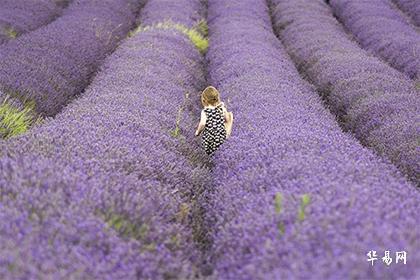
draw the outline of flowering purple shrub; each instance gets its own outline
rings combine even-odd
[[[190,224],[193,215],[195,190],[209,184],[208,162],[193,134],[196,121],[191,115],[199,115],[199,103],[196,93],[205,84],[203,58],[187,36],[177,30],[157,30],[134,33],[106,61],[87,90],[54,118],[47,118],[41,126],[35,127],[26,134],[0,143],[0,252],[0,278],[14,278],[133,279],[184,279],[195,273],[195,269],[191,262],[199,255],[193,247],[193,235]],[[141,22],[167,15],[160,9],[152,10],[148,6],[164,0],[150,0],[145,8],[149,13],[141,15]],[[192,13],[189,21],[184,17],[184,24],[192,26],[196,19]],[[185,0],[180,7],[199,1]]]
[[[142,11],[142,13],[147,19],[140,24],[143,25],[152,25],[157,23],[162,22],[162,19],[168,20],[191,27],[195,25],[199,21],[205,17],[205,10],[200,6],[204,5],[199,1],[190,0],[187,5],[185,1],[153,1],[146,6]],[[161,11],[159,13],[153,12],[157,10]]]
[[[305,0],[293,1],[274,0],[273,10],[274,28],[300,71],[316,86],[328,105],[341,122],[345,129],[353,131],[356,137],[365,145],[372,148],[381,155],[388,158],[409,176],[415,180],[419,180],[420,163],[417,142],[419,128],[418,113],[420,109],[419,92],[414,86],[413,82],[375,57],[368,54],[349,38],[339,23],[335,19],[329,6],[321,1],[309,1]]]
[[[30,102],[35,103],[35,112],[47,116],[53,116],[61,110],[64,105],[87,86],[96,70],[107,54],[114,50],[118,43],[128,32],[135,20],[135,14],[138,9],[138,1],[129,0],[99,1],[78,0],[72,2],[65,11],[63,15],[52,23],[20,37],[0,47],[0,90],[22,103]]]
[[[158,181],[139,179],[135,173],[129,175],[116,172],[96,172],[92,177],[79,168],[72,168],[67,164],[62,164],[53,159],[44,159],[37,154],[36,156],[21,156],[17,159],[2,158],[0,165],[1,169],[0,185],[1,208],[0,237],[1,244],[0,265],[0,275],[2,279],[38,279],[43,278],[112,279],[159,278],[163,275],[179,274],[183,275],[190,266],[184,255],[180,254],[179,245],[187,251],[189,242],[184,239],[187,232],[181,224],[187,214],[181,212],[179,196],[175,197]],[[170,221],[175,220],[180,224]]]
[[[217,279],[336,279],[355,278],[359,279],[388,278],[413,278],[417,270],[415,263],[420,261],[417,241],[420,237],[415,218],[419,210],[418,193],[412,185],[404,179],[397,169],[362,146],[348,133],[343,133],[332,115],[323,105],[321,99],[311,87],[302,80],[281,44],[273,33],[266,1],[236,0],[210,0],[208,15],[210,42],[207,58],[209,62],[209,82],[217,87],[235,115],[235,124],[231,137],[215,154],[213,174],[214,185],[207,190],[207,227],[214,243],[208,260],[213,263]],[[371,267],[366,255],[369,250],[375,250],[379,253],[385,249],[407,251],[412,263],[387,267],[378,263]]]
[[[420,27],[420,2],[416,0],[393,0],[394,3],[403,11],[410,16],[415,24],[419,27]]]
[[[28,32],[49,23],[61,14],[61,7],[53,0],[0,0],[0,44],[1,44],[24,33]]]
[[[357,39],[363,48],[371,51],[384,59],[391,65],[398,70],[408,75],[412,78],[420,78],[420,37],[417,31],[407,21],[401,14],[396,7],[392,5],[391,0],[370,0],[366,1],[354,0],[331,0],[330,4],[335,14],[338,18]]]

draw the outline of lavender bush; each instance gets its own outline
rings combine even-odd
[[[14,101],[7,104],[12,107],[23,107],[27,108],[29,103],[34,105],[34,115],[53,116],[61,110],[64,105],[87,86],[92,76],[107,54],[114,50],[118,43],[127,33],[134,23],[136,13],[139,7],[139,1],[127,0],[105,1],[99,1],[78,0],[69,5],[64,14],[51,24],[24,35],[0,47],[0,91],[4,91],[2,95],[11,97]],[[0,119],[0,126],[14,126],[9,124],[4,124],[4,114]],[[25,123],[26,129],[31,123]]]
[[[53,0],[0,0],[0,44],[1,44],[22,34],[38,28],[49,23],[62,13],[62,5],[58,5],[59,3]]]
[[[199,254],[193,247],[193,231],[190,224],[194,213],[196,190],[209,184],[208,162],[193,134],[199,112],[199,98],[195,93],[205,85],[203,58],[188,36],[176,30],[151,29],[132,34],[106,61],[88,89],[53,119],[49,118],[42,124],[21,137],[13,138],[0,144],[0,252],[0,278],[133,279],[184,279],[193,275],[196,269],[192,262]],[[191,28],[195,23],[195,13],[185,14],[182,7],[194,4],[195,9],[204,9],[196,0],[181,0],[177,9],[159,4],[165,0],[149,0],[140,16],[141,22],[148,22],[151,18],[164,21],[171,16],[184,15],[184,24]],[[156,5],[161,9],[150,9]]]
[[[391,2],[391,0],[370,0],[366,1],[354,0],[331,0],[330,4],[335,14],[348,30],[352,32],[363,47],[371,51],[384,59],[391,65],[398,70],[408,75],[412,78],[416,79],[420,78],[419,74],[420,68],[420,37],[417,30],[408,23]]]
[[[293,1],[273,0],[273,8],[274,28],[301,73],[316,86],[329,107],[339,119],[345,129],[353,131],[355,136],[365,145],[372,148],[381,155],[388,158],[413,180],[418,182],[420,171],[419,152],[417,147],[419,127],[418,114],[420,107],[419,90],[415,88],[413,82],[378,59],[364,51],[346,35],[344,30],[334,17],[330,8],[322,1],[311,1],[305,0]]]
[[[394,3],[403,11],[410,16],[415,24],[419,27],[420,27],[420,2],[416,0],[393,0]]]
[[[152,25],[157,23],[162,22],[162,19],[169,20],[174,22],[192,27],[199,21],[204,18],[206,10],[202,9],[203,1],[189,1],[187,5],[185,5],[186,1],[153,1],[148,4],[143,11],[143,15],[147,15],[146,21],[141,22],[141,25]],[[156,13],[157,9],[165,13],[163,17],[160,13]],[[178,11],[175,13],[171,11]]]
[[[343,133],[312,87],[302,80],[282,46],[273,33],[266,1],[236,0],[210,0],[208,15],[210,45],[207,58],[209,62],[209,82],[219,88],[229,107],[235,114],[235,126],[230,139],[224,143],[215,155],[213,171],[214,185],[207,190],[206,223],[213,242],[209,257],[217,279],[395,279],[412,279],[418,277],[417,264],[420,260],[417,241],[420,237],[415,218],[419,210],[418,194],[413,185],[406,181],[395,167],[363,147],[349,133]],[[407,251],[410,260],[406,265],[393,263],[389,268],[380,260],[372,267],[366,255],[371,249],[383,256],[384,250]]]

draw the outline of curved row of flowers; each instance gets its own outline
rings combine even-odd
[[[388,62],[392,66],[403,73],[414,79],[420,79],[420,37],[418,32],[392,3],[391,0],[372,0],[368,1],[352,0],[331,0],[330,3],[335,15],[356,38],[363,48],[371,51]]]
[[[128,0],[100,1],[81,0],[72,2],[66,9],[63,15],[53,22],[32,32],[23,35],[7,44],[0,45],[0,113],[0,137],[9,137],[25,131],[40,113],[44,116],[54,116],[76,95],[80,93],[89,83],[92,76],[107,55],[114,50],[120,40],[124,38],[134,23],[136,15],[139,9],[139,1]]]
[[[420,27],[420,2],[416,0],[393,0],[393,1],[399,8],[410,16],[415,24],[419,27]]]
[[[300,72],[312,83],[317,87],[323,98],[346,130],[350,130],[365,146],[373,148],[376,152],[388,158],[406,174],[415,180],[419,180],[420,163],[418,159],[420,153],[416,151],[419,126],[418,117],[420,106],[419,91],[415,87],[413,82],[397,71],[360,48],[345,32],[340,23],[335,19],[329,6],[322,1],[297,0],[295,1],[273,0],[273,12],[274,28]]]
[[[62,1],[61,5],[54,0],[0,0],[0,44],[7,42],[8,40],[16,38],[18,36],[47,24],[52,21],[62,13],[62,6],[66,3]]]
[[[419,232],[411,230],[417,225],[415,218],[419,210],[418,195],[413,185],[406,181],[392,164],[384,162],[350,135],[342,132],[334,117],[323,105],[321,100],[313,88],[302,80],[273,31],[266,0],[210,0],[208,9],[209,36],[210,44],[207,58],[209,62],[209,81],[220,89],[229,106],[235,113],[235,125],[233,133],[216,154],[212,174],[215,184],[208,190],[207,213],[207,226],[213,242],[208,260],[213,264],[216,277],[223,279],[307,279],[380,278],[413,277],[420,255],[416,248]],[[407,251],[412,263],[384,267],[379,264],[371,266],[366,255],[372,249],[383,256],[385,250]]]
[[[150,28],[133,34],[108,58],[87,90],[53,119],[48,119],[40,126],[19,137],[0,143],[0,278],[130,279],[167,279],[175,277],[186,278],[196,271],[192,262],[196,258],[190,224],[192,206],[190,202],[195,189],[209,182],[205,153],[201,153],[193,134],[195,123],[190,115],[199,113],[196,92],[205,85],[203,57],[187,35],[175,29]],[[160,5],[160,9],[150,8],[166,0],[149,0],[140,16],[141,22],[149,22],[151,18],[164,21],[182,14],[189,29],[195,24],[195,13],[186,14],[183,7],[190,6],[203,9],[198,0],[181,0],[176,7]]]

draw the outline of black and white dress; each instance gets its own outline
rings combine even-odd
[[[224,119],[223,110],[221,104],[220,104],[214,108],[210,108],[208,107],[203,109],[206,115],[206,122],[203,134],[202,141],[203,146],[207,154],[210,155],[217,150],[220,145],[225,141],[226,137],[226,131],[224,123]]]

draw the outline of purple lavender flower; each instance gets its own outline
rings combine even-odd
[[[379,154],[389,159],[411,178],[415,181],[420,180],[420,170],[419,151],[417,147],[419,129],[418,113],[420,109],[419,92],[415,87],[413,82],[381,61],[360,48],[344,30],[334,17],[329,6],[321,1],[309,1],[305,0],[293,1],[274,0],[273,10],[274,28],[300,72],[317,87],[324,100],[337,117],[345,130],[352,131],[356,137],[365,145],[372,148]]]
[[[416,0],[393,0],[394,3],[403,11],[409,16],[410,16],[415,24],[419,27],[420,27],[420,2]]]
[[[0,44],[1,44],[20,35],[45,25],[52,21],[62,13],[62,7],[66,5],[66,1],[59,2],[54,0],[0,0]]]
[[[199,189],[210,184],[207,159],[193,133],[200,107],[197,92],[205,86],[203,57],[187,36],[176,30],[151,29],[132,34],[105,62],[85,92],[71,103],[53,119],[49,118],[26,134],[0,143],[0,263],[0,278],[78,278],[107,279],[184,279],[194,275],[196,268],[193,263],[200,254],[195,250],[191,219],[196,213],[194,199]],[[161,9],[150,9],[149,5],[165,2],[161,0],[150,0],[144,9],[149,13],[141,15],[141,22],[146,22],[151,18],[165,22],[166,16]],[[180,1],[179,14],[186,15],[181,7],[192,4],[202,9],[198,1]],[[184,24],[191,26],[195,24],[195,13],[191,13],[189,19],[184,16]],[[172,10],[174,17],[178,11]]]
[[[139,4],[131,0],[99,1],[78,0],[71,3],[63,15],[50,24],[34,31],[23,35],[7,44],[0,46],[0,91],[18,100],[22,103],[35,103],[35,112],[44,116],[54,116],[76,95],[80,93],[89,83],[91,78],[105,57],[114,50],[120,40],[124,38],[133,24]]]
[[[367,1],[353,0],[331,0],[330,4],[336,16],[357,39],[363,47],[386,60],[390,65],[414,79],[419,79],[420,67],[420,37],[414,26],[410,25],[401,13],[391,2],[391,0],[371,0]]]
[[[139,15],[140,28],[134,30],[104,62],[84,92],[51,118],[47,118],[26,134],[0,142],[0,278],[107,279],[200,279],[212,273],[211,279],[274,279],[415,278],[420,257],[417,241],[420,237],[417,227],[418,193],[396,167],[361,145],[352,134],[343,132],[338,123],[312,85],[303,80],[283,46],[274,34],[266,0],[209,0],[209,19],[210,49],[204,61],[199,41],[207,41],[196,34],[206,10],[203,0],[149,0]],[[216,153],[213,162],[207,157],[194,133],[201,107],[199,93],[209,83],[221,90],[224,101],[235,114],[234,133]],[[412,89],[412,85],[404,76],[373,57],[368,68],[356,67],[350,71],[371,70],[370,85],[380,84],[382,70],[393,74],[395,90]],[[388,267],[381,263],[372,268],[365,254],[370,250],[408,251],[408,264]],[[318,70],[317,86],[344,87],[348,84],[328,82],[325,77],[334,73],[332,63],[325,66],[330,72]],[[350,40],[342,40],[341,33],[332,33],[344,43],[336,47],[338,54],[355,45],[361,62],[367,56]],[[0,94],[17,108],[26,108],[25,100],[9,90]],[[299,1],[300,9],[295,14],[305,14],[305,3],[322,15],[325,6]],[[292,22],[278,22],[278,11],[273,10],[276,30],[288,27]],[[301,49],[316,64],[318,56],[311,56],[315,43]],[[290,45],[286,45],[301,71],[306,61],[298,60]],[[328,40],[316,33],[315,27],[308,25],[320,41]],[[342,56],[331,56],[331,60],[341,64]],[[75,13],[77,6],[70,6],[66,15]],[[94,14],[108,15],[98,7]],[[324,24],[326,34],[334,31]]]
[[[419,210],[418,193],[390,163],[382,160],[370,150],[361,146],[351,134],[342,132],[333,115],[324,107],[321,99],[312,87],[302,80],[283,47],[273,33],[266,1],[237,0],[213,0],[208,2],[210,45],[207,58],[209,62],[209,82],[219,89],[236,117],[232,135],[216,153],[212,173],[215,185],[207,190],[206,220],[213,242],[208,259],[214,266],[217,279],[286,279],[415,278],[418,271],[415,264],[420,260],[417,241],[420,237],[420,232],[416,229],[416,216]],[[383,254],[385,249],[407,251],[412,261],[411,265],[385,267],[379,263],[373,269],[367,261],[366,253],[371,249]],[[292,6],[295,1],[286,1]]]

